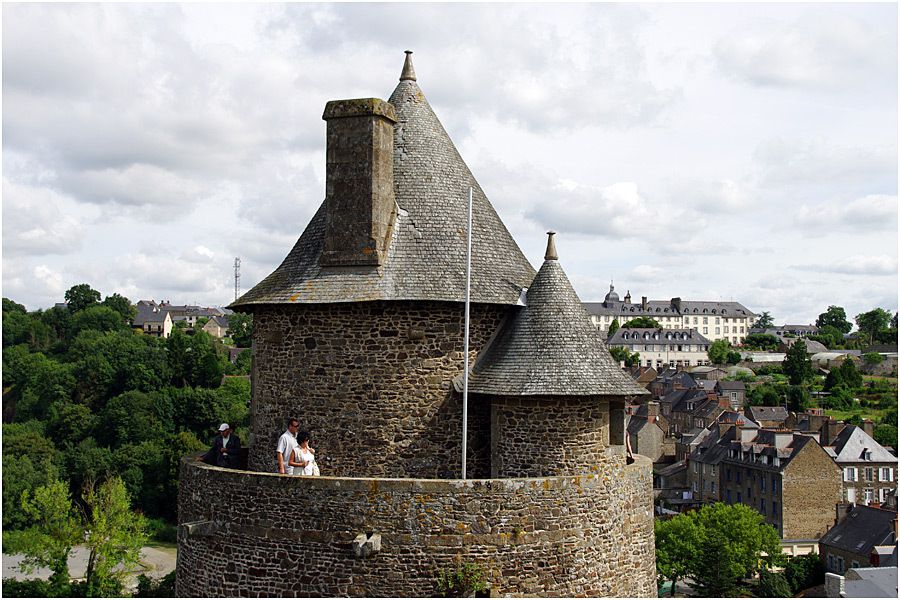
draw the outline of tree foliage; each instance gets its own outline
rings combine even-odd
[[[725,339],[720,339],[711,344],[707,352],[708,357],[711,363],[716,364],[725,364],[727,361],[729,352],[732,352],[732,347],[729,341]],[[738,360],[739,362],[740,355],[738,355]]]
[[[609,349],[611,356],[618,362],[624,362],[625,365],[629,367],[638,366],[640,363],[640,354],[636,352],[632,353],[626,348],[622,346],[610,346]]]
[[[660,323],[651,317],[644,316],[640,316],[625,322],[622,326],[622,328],[646,328],[661,329]]]
[[[101,294],[86,283],[82,283],[74,286],[65,292],[65,299],[69,313],[75,313],[89,307],[100,303],[101,298]]]
[[[613,336],[620,326],[618,319],[614,318],[610,325],[608,329],[607,335],[607,339]]]
[[[753,333],[748,335],[744,338],[743,345],[745,349],[773,352],[777,351],[780,342],[776,336],[768,334]]]
[[[815,324],[820,329],[826,326],[833,327],[843,334],[849,333],[852,328],[852,324],[847,320],[847,316],[843,307],[830,305],[825,312],[821,313],[816,320]]]
[[[242,313],[236,312],[228,316],[228,327],[230,336],[237,347],[250,347],[252,342],[253,322],[252,314]]]
[[[812,377],[813,373],[812,365],[807,352],[806,344],[801,340],[797,340],[788,350],[782,364],[784,374],[788,376],[789,380],[792,385],[800,385]]]
[[[773,319],[768,311],[765,311],[759,315],[759,316],[752,326],[754,328],[763,329],[767,329],[771,327],[774,323]]]
[[[119,313],[123,321],[126,325],[130,325],[133,321],[137,314],[137,309],[128,298],[116,293],[111,294],[103,300],[102,305]]]
[[[817,553],[791,557],[788,561],[784,569],[784,575],[790,587],[791,592],[789,596],[795,595],[801,591],[820,584],[824,583],[825,577],[825,566]]]
[[[781,564],[783,560],[778,534],[773,527],[764,523],[762,516],[754,510],[742,504],[729,505],[716,503],[703,506],[699,510],[678,515],[667,522],[656,524],[657,569],[661,578],[673,581],[687,577],[693,578],[701,595],[715,597],[733,595],[742,588],[742,580],[771,565]]]
[[[855,320],[860,332],[869,343],[874,343],[885,337],[890,340],[889,327],[892,317],[889,312],[881,308],[876,308],[867,312],[856,315]],[[896,333],[894,333],[894,341],[896,341]]]
[[[777,573],[764,570],[760,574],[757,590],[757,596],[764,598],[783,598],[793,596],[791,588],[785,576],[781,573]]]

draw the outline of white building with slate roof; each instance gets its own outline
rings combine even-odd
[[[734,345],[739,345],[750,332],[750,327],[757,316],[739,302],[691,301],[676,297],[669,300],[649,300],[645,297],[638,303],[632,303],[629,291],[621,301],[612,284],[603,302],[589,302],[583,303],[594,326],[604,332],[608,331],[610,325],[615,320],[622,326],[629,320],[639,317],[649,317],[654,319],[665,329],[693,329],[712,342],[725,338]]]

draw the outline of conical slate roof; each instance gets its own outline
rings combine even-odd
[[[534,395],[574,396],[593,395],[636,395],[649,393],[624,373],[610,354],[597,331],[591,324],[588,316],[557,259],[551,231],[546,259],[528,291],[526,305],[508,320],[476,362],[469,379],[469,391],[474,393],[517,396]]]
[[[468,188],[473,187],[473,219],[471,299],[475,303],[516,304],[534,276],[533,268],[511,236],[463,160],[418,86],[408,52],[400,80],[389,101],[395,108],[397,122],[394,127],[394,183],[398,214],[386,260],[381,267],[325,268],[319,266],[325,231],[325,207],[323,203],[285,260],[275,271],[233,303],[232,307],[263,304],[354,302],[376,300],[437,300],[463,302],[465,298],[467,205]]]

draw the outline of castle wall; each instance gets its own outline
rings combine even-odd
[[[588,597],[607,596],[656,596],[650,461],[640,456],[633,465],[607,465],[601,474],[533,479],[452,480],[305,478],[223,469],[186,459],[181,467],[179,497],[179,543],[177,590],[179,596],[317,596],[434,597],[439,570],[470,562],[482,567],[492,595]],[[365,558],[356,558],[352,543],[359,534],[381,535],[381,550]]]
[[[592,473],[611,461],[624,462],[623,448],[610,449],[610,400],[599,397],[515,397],[491,396],[491,477],[535,477]]]
[[[463,304],[443,302],[404,302],[396,301],[314,305],[289,305],[254,307],[252,432],[249,468],[273,473],[276,469],[275,449],[278,436],[285,430],[287,416],[297,416],[303,429],[310,431],[323,475],[438,478],[459,476],[461,457],[461,397],[452,391],[452,379],[463,371]],[[469,403],[467,471],[470,476],[489,477],[490,445],[490,406]],[[471,306],[470,341],[471,361],[493,333],[511,307],[478,304]]]

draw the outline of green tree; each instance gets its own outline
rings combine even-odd
[[[790,597],[802,591],[825,582],[825,570],[824,565],[817,553],[790,557],[784,569],[784,575],[791,589]]]
[[[65,292],[65,299],[69,313],[74,313],[86,308],[100,303],[101,297],[101,293],[91,288],[89,284],[84,283],[73,286]]]
[[[27,310],[25,306],[21,304],[15,302],[3,296],[2,301],[2,312],[5,318],[7,313],[18,312],[23,313],[27,313]]]
[[[768,598],[781,598],[793,596],[792,590],[785,576],[781,573],[774,573],[764,569],[760,574],[757,592],[757,597]]]
[[[729,341],[725,339],[720,339],[711,344],[707,352],[709,360],[714,364],[725,364],[727,360],[729,351],[732,351],[732,347]]]
[[[870,365],[876,365],[881,364],[885,360],[884,356],[876,352],[870,352],[862,355],[862,358],[865,364]]]
[[[898,438],[898,429],[896,425],[882,423],[875,427],[873,433],[873,439],[883,446],[892,447],[896,447]]]
[[[692,577],[697,584],[698,591],[705,596],[720,597],[729,595],[740,588],[742,578],[748,577],[769,565],[781,563],[783,559],[779,536],[773,527],[765,523],[762,516],[750,507],[742,504],[726,505],[721,502],[704,506],[690,514],[695,519],[702,533],[697,557],[692,567]]]
[[[57,480],[35,489],[33,493],[25,492],[22,497],[22,509],[29,517],[29,527],[4,540],[4,550],[24,554],[23,571],[29,573],[40,567],[49,568],[52,572],[49,585],[52,596],[68,596],[69,586],[69,574],[67,560],[73,546],[80,541],[82,532],[67,489],[64,483]]]
[[[816,320],[815,325],[821,330],[822,327],[829,326],[834,327],[843,334],[851,332],[852,324],[847,320],[847,316],[843,307],[830,305],[825,312],[821,313]]]
[[[88,597],[106,597],[122,595],[126,576],[139,564],[140,551],[147,539],[145,517],[131,511],[129,495],[121,478],[114,477],[97,486],[88,484],[82,496],[85,504],[85,544],[89,551],[85,580]]]
[[[809,393],[803,386],[797,385],[788,386],[786,397],[788,409],[791,411],[799,413],[805,411],[809,406]]]
[[[613,336],[620,327],[618,319],[614,318],[608,329],[607,335],[607,339]]]
[[[808,356],[806,344],[801,340],[797,340],[788,350],[782,364],[784,374],[788,376],[789,380],[792,385],[800,385],[813,376],[813,370],[811,362]]]
[[[773,352],[778,350],[779,342],[777,336],[766,334],[754,333],[746,336],[743,342],[743,346],[748,349]]]
[[[884,330],[887,330],[892,317],[889,312],[881,308],[876,308],[870,311],[856,315],[855,320],[861,334],[863,334],[870,344],[876,341],[878,334]]]
[[[18,344],[26,343],[28,330],[31,320],[27,314],[16,311],[11,312],[4,312],[2,322],[2,344],[4,348]]]
[[[844,342],[843,334],[846,333],[831,325],[824,325],[819,328],[818,335],[814,336],[810,336],[810,339],[819,338],[818,340],[829,348],[836,348],[842,346]]]
[[[611,356],[618,362],[624,362],[625,366],[632,367],[640,364],[640,354],[636,352],[632,353],[626,348],[622,346],[610,346],[609,349]]]
[[[253,328],[253,319],[252,314],[234,312],[228,316],[228,326],[229,334],[233,341],[236,347],[251,347]]]
[[[72,316],[69,333],[72,337],[76,337],[80,332],[87,330],[102,332],[108,332],[121,331],[127,328],[120,313],[110,307],[99,305],[88,307],[79,311]]]
[[[741,362],[741,354],[736,351],[732,350],[727,352],[725,363],[731,365],[735,365]]]
[[[771,384],[766,383],[750,388],[747,394],[748,404],[752,406],[781,406],[783,401],[782,397],[778,390]]]
[[[773,325],[774,321],[769,312],[767,311],[762,312],[756,320],[751,327],[765,330],[769,328]]]
[[[667,580],[671,582],[673,598],[677,583],[692,574],[692,566],[700,547],[701,532],[695,520],[685,513],[668,520],[654,520],[656,551],[656,564],[658,576],[662,583]]]
[[[651,317],[644,316],[640,316],[625,322],[622,326],[622,328],[646,328],[661,329],[660,323]]]
[[[121,316],[125,324],[130,325],[133,321],[137,314],[137,308],[131,303],[129,299],[117,293],[113,293],[112,295],[108,296],[103,300],[102,305],[118,312]]]

